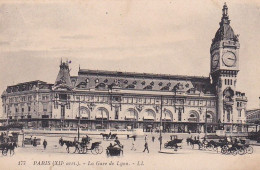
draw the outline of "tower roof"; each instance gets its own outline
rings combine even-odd
[[[220,28],[217,31],[213,40],[213,43],[216,42],[223,40],[227,40],[238,41],[238,36],[236,35],[235,34],[231,26],[230,27],[230,22],[228,14],[228,8],[226,4],[225,2],[222,10],[222,15],[221,22],[218,24],[220,24]]]
[[[65,85],[70,87],[72,86],[70,76],[70,72],[68,64],[68,62],[62,62],[61,60],[60,69],[54,85],[57,86],[61,85]]]

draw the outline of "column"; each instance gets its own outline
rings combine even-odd
[[[200,131],[201,133],[205,133],[205,130],[204,125],[199,125],[200,127]]]
[[[187,134],[188,130],[188,126],[187,125],[183,125],[185,126],[185,131]]]

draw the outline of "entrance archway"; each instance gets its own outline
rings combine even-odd
[[[107,109],[102,107],[100,108],[98,108],[95,115],[95,119],[99,121],[96,123],[96,129],[106,129],[108,128],[108,124],[107,121],[109,118],[109,113]]]
[[[128,109],[125,116],[125,120],[130,121],[126,124],[126,128],[129,129],[138,128],[137,122],[138,118],[138,113],[135,109],[131,108],[129,109]]]
[[[191,111],[189,114],[188,120],[190,123],[187,128],[189,132],[196,133],[198,132],[198,124],[196,123],[199,123],[199,113],[196,111]]]
[[[156,120],[156,116],[155,111],[154,111],[151,109],[147,109],[146,111],[145,109],[145,113],[143,118],[144,124],[144,131],[149,132],[153,131],[154,125],[154,121]]]

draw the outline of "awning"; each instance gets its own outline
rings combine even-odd
[[[137,118],[133,115],[126,115],[126,118],[129,119],[134,119]]]
[[[103,114],[103,118],[101,114],[97,114],[96,117],[97,118],[102,118],[100,119],[104,118],[102,119],[107,118],[107,114]]]
[[[171,120],[170,114],[169,116],[168,113],[165,117],[165,114],[162,118],[162,119],[167,120]]]
[[[81,114],[81,117],[88,118],[88,114]]]
[[[151,115],[146,115],[148,116],[144,116],[144,119],[149,120],[154,120],[155,118],[155,117]]]

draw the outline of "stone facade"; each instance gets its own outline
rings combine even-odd
[[[54,84],[50,84],[40,81],[34,81],[10,86],[3,92],[2,97],[5,118],[9,121],[20,121],[25,123],[25,126],[32,127],[77,127],[79,123],[82,128],[95,129],[105,128],[116,129],[126,129],[141,128],[147,131],[158,130],[162,121],[163,131],[180,132],[202,132],[206,129],[210,132],[224,128],[228,131],[244,131],[244,126],[246,122],[246,117],[245,113],[247,100],[244,93],[236,91],[236,84],[238,72],[239,50],[239,43],[238,38],[229,24],[227,5],[223,6],[223,14],[220,26],[212,42],[210,51],[211,57],[211,70],[210,77],[188,76],[177,76],[171,75],[105,71],[98,71],[83,69],[79,69],[77,76],[70,76],[69,67],[69,63],[61,61],[60,68],[57,78]]]

